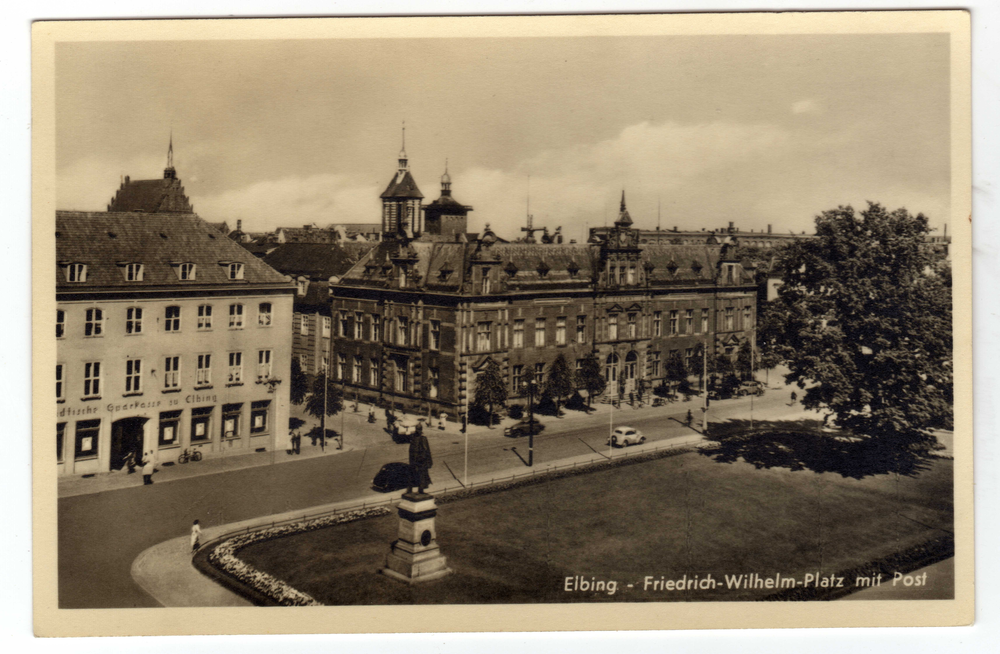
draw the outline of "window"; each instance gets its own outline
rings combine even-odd
[[[728,284],[732,284],[736,281],[734,279],[735,273],[735,265],[731,264],[726,264],[726,276]]]
[[[86,264],[75,263],[68,265],[66,273],[68,282],[86,282],[87,276],[87,268]]]
[[[66,427],[67,423],[61,422],[57,424],[56,436],[57,462],[63,462],[64,443]]]
[[[751,308],[748,306],[743,308],[743,320],[742,329],[750,329],[753,327],[751,319]]]
[[[212,328],[212,305],[200,305],[198,308],[198,330],[208,330]]]
[[[229,439],[239,438],[240,434],[240,417],[242,404],[224,404],[222,410],[222,439]]]
[[[379,384],[379,364],[377,359],[373,358],[369,362],[369,385],[376,388]]]
[[[684,333],[690,334],[693,333],[693,315],[694,313],[692,309],[687,309],[685,312],[685,322]]]
[[[62,310],[57,310],[56,327],[56,338],[63,338],[65,334],[65,312]]]
[[[353,358],[352,381],[354,383],[360,383],[362,378],[362,364],[363,358],[359,355],[355,355]]]
[[[657,337],[662,336],[662,311],[655,311],[653,314],[653,336]]]
[[[191,409],[191,426],[190,439],[192,443],[209,440],[210,436],[210,423],[213,407],[199,407]]]
[[[556,322],[556,345],[566,345],[566,317],[557,317]]]
[[[437,398],[439,391],[439,379],[440,381],[439,370],[436,368],[430,368],[428,378],[428,398]]]
[[[324,375],[328,374],[330,369],[329,360],[329,352],[324,352],[321,359],[320,368],[320,374]]]
[[[709,333],[709,309],[702,309],[701,314],[701,333]]]
[[[660,377],[660,372],[661,352],[653,352],[651,356],[651,377]]]
[[[307,354],[299,354],[298,358],[300,366],[300,369],[304,372],[308,370],[308,366],[309,358]]]
[[[523,383],[523,377],[524,365],[515,365],[511,367],[512,373],[512,389],[515,394],[519,394]]]
[[[179,444],[179,424],[182,410],[174,410],[176,411],[161,412],[159,415],[159,435],[158,444],[162,447],[169,447]]]
[[[228,355],[229,362],[228,377],[228,384],[242,384],[242,352],[229,352]]]
[[[244,277],[244,268],[243,264],[234,262],[228,265],[228,278],[231,280],[242,280]]]
[[[181,308],[178,306],[169,306],[165,308],[165,331],[172,332],[176,332],[180,330],[181,322]]]
[[[491,291],[490,268],[487,267],[482,269],[481,276],[481,294],[489,294]]]
[[[128,263],[125,268],[126,281],[133,282],[143,281],[143,264],[139,263]]]
[[[541,385],[544,379],[544,368],[545,364],[540,362],[534,365],[534,381]]]
[[[576,341],[578,344],[582,344],[586,342],[586,315],[577,316],[576,325]]]
[[[268,416],[270,404],[269,400],[257,401],[251,403],[251,425],[250,430],[251,434],[259,434],[267,432],[268,426]]]
[[[265,381],[271,377],[272,369],[272,350],[258,350],[258,357],[257,380],[260,381]]]
[[[336,379],[346,379],[346,356],[343,354],[338,354],[337,358]]]
[[[535,347],[544,347],[546,338],[546,322],[545,318],[536,318],[535,323]]]
[[[398,284],[401,289],[406,287],[406,269],[401,266],[397,269],[398,277]]]
[[[169,390],[178,389],[180,385],[180,356],[174,356],[172,357],[166,357],[165,361],[163,377],[164,381],[164,389]]]
[[[734,326],[734,307],[725,307],[725,330],[733,330]]]
[[[196,387],[202,387],[209,386],[211,383],[211,354],[199,354],[197,357],[197,368]]]
[[[610,285],[616,284],[617,280],[617,270],[616,266],[610,266],[609,269],[608,281]]]
[[[328,339],[331,335],[332,327],[332,320],[330,316],[321,316],[321,336]],[[304,314],[302,317],[303,334],[308,334],[308,317]]]
[[[405,317],[399,317],[397,320],[397,345],[409,345],[409,320]]]
[[[63,364],[57,364],[55,369],[56,385],[56,397],[57,401],[61,402],[65,400],[64,368]]]
[[[637,313],[627,313],[627,320],[628,338],[633,339],[637,338]]]
[[[627,283],[631,285],[635,283],[636,273],[636,267],[634,264],[630,264],[628,268],[627,277]]]
[[[492,322],[479,322],[477,330],[477,351],[484,352],[491,350]]]
[[[358,340],[363,340],[363,313],[359,312],[355,312],[354,317],[354,338]]]
[[[138,334],[142,332],[142,319],[143,309],[140,307],[129,307],[126,311],[126,334]]]
[[[513,348],[524,348],[524,320],[515,320],[513,328]]]
[[[130,359],[126,361],[125,382],[125,394],[137,394],[141,393],[141,359]]]
[[[338,314],[338,336],[345,339],[348,335],[348,320],[346,314],[342,315]]]
[[[304,336],[307,336],[309,333],[309,322],[308,315],[304,314],[299,314],[299,333]]]
[[[244,305],[240,304],[231,304],[229,307],[229,329],[242,329],[244,325],[243,317],[244,315]]]
[[[621,285],[625,284],[626,274],[626,267],[623,265],[619,267],[618,276],[618,284]]]
[[[669,316],[669,334],[672,336],[677,335],[678,331],[678,310],[671,310]]]
[[[91,398],[100,397],[101,371],[101,362],[88,362],[84,364],[84,398]]]
[[[258,309],[258,326],[263,327],[269,327],[272,323],[272,307],[271,303],[260,303]]]
[[[609,340],[617,340],[618,336],[618,314],[609,314],[608,319],[608,334]]]
[[[372,341],[376,342],[380,342],[382,337],[381,334],[382,333],[381,326],[381,317],[373,314],[372,317]]]
[[[693,352],[693,348],[686,348],[684,356],[685,369],[691,372]]]
[[[103,329],[103,311],[99,308],[91,308],[86,310],[85,315],[85,336],[98,336],[102,335]]]
[[[407,392],[407,373],[406,364],[397,361],[395,367],[395,390],[401,392]]]
[[[95,458],[98,454],[98,446],[99,438],[100,420],[86,420],[76,422],[75,443],[75,459]]]
[[[192,263],[182,263],[179,267],[179,278],[183,281],[192,281],[196,279],[196,264]]]
[[[440,349],[441,329],[441,321],[437,320],[430,320],[430,338],[429,349],[436,351]]]

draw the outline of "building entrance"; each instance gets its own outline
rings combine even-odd
[[[135,417],[122,419],[112,423],[111,435],[110,470],[119,470],[125,466],[130,455],[137,466],[143,457],[143,449],[144,425],[148,418]]]

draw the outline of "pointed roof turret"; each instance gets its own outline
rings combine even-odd
[[[441,178],[441,196],[450,196],[451,192],[451,180],[450,176],[448,172],[448,161],[446,158],[445,168],[444,173]]]
[[[626,207],[625,192],[623,188],[619,216],[615,224],[619,226],[626,227],[632,225],[632,220]]]
[[[164,171],[164,179],[176,179],[176,172],[173,163],[172,131],[170,133],[167,157],[167,166]]]
[[[383,199],[421,199],[424,197],[417,186],[408,168],[408,160],[405,148],[405,120],[403,126],[403,133],[402,148],[399,154],[399,167],[396,174],[380,197]]]

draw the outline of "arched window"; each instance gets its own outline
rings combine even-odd
[[[625,365],[623,373],[625,379],[635,379],[636,375],[636,369],[637,355],[635,351],[630,351],[627,355],[625,361]]]
[[[617,354],[613,353],[608,355],[606,361],[605,376],[606,382],[616,382],[618,378],[618,372],[619,358]]]

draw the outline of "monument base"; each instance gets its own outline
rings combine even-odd
[[[439,579],[453,572],[447,566],[447,559],[441,553],[436,541],[435,519],[436,515],[436,504],[432,495],[421,493],[408,493],[404,494],[398,508],[400,518],[397,540],[392,543],[390,551],[386,557],[385,565],[379,572],[388,577],[411,584]]]

